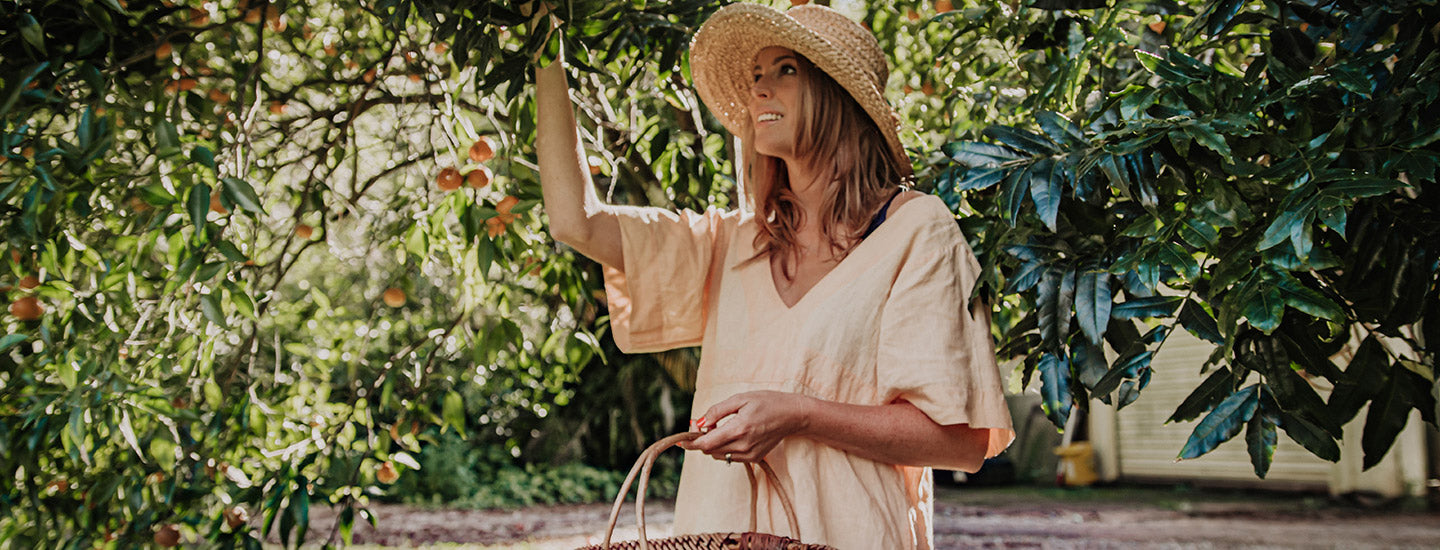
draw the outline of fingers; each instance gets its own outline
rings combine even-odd
[[[706,432],[717,427],[721,419],[739,412],[741,408],[749,402],[749,394],[742,393],[730,397],[710,407],[706,412],[699,420],[698,428],[703,432]]]

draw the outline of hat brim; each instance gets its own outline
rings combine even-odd
[[[846,89],[876,124],[903,175],[908,178],[912,175],[912,167],[898,136],[899,118],[873,82],[882,79],[866,69],[842,48],[787,14],[763,5],[739,3],[729,5],[715,12],[695,34],[690,50],[692,75],[698,95],[720,122],[735,135],[744,135],[753,122],[747,104],[752,85],[751,76],[756,56],[763,48],[775,46],[788,48],[802,55]]]

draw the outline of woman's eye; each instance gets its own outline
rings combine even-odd
[[[796,74],[797,70],[795,66],[787,65],[781,68],[782,74]]]
[[[758,82],[762,76],[758,74],[753,74],[755,75],[752,75],[752,82]]]

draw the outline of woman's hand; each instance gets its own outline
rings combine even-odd
[[[681,447],[700,451],[719,460],[754,462],[763,458],[786,437],[802,432],[808,423],[807,412],[816,400],[800,394],[770,391],[755,391],[735,395],[712,406],[696,423],[695,428],[705,434]]]

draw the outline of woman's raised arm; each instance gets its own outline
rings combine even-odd
[[[544,207],[552,236],[588,257],[608,266],[623,269],[623,254],[619,222],[614,212],[600,200],[594,189],[579,136],[562,56],[547,66],[538,68],[536,81],[537,121],[536,145]]]

